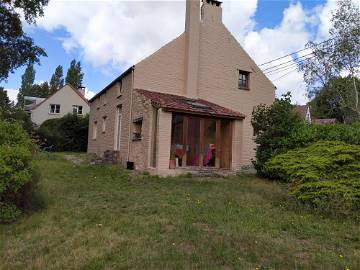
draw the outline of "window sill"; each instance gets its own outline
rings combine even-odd
[[[250,90],[250,88],[246,87],[238,87],[238,89],[243,90],[251,91]]]
[[[49,115],[60,115],[60,113],[49,113]]]
[[[142,137],[138,138],[132,138],[132,141],[141,141],[142,139]]]

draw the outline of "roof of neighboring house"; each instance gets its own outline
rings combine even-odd
[[[330,119],[313,119],[313,123],[315,124],[322,125],[333,124],[337,123],[337,119],[333,118],[328,118]]]
[[[194,99],[181,96],[156,92],[140,89],[135,90],[152,101],[153,106],[162,108],[167,111],[188,113],[193,114],[210,116],[222,118],[240,119],[244,119],[245,115],[241,113],[232,110],[202,99]]]
[[[58,91],[62,90],[65,86],[69,86],[72,90],[74,90],[75,93],[88,104],[89,103],[87,99],[86,99],[84,95],[83,95],[71,85],[69,84],[65,84],[64,86],[54,93],[48,97],[38,104],[37,104],[29,110],[34,110],[40,106],[46,101],[56,94]]]
[[[307,112],[309,108],[309,106],[307,105],[297,105],[294,107],[294,111],[298,113],[301,117],[305,119],[306,117]]]
[[[89,103],[93,102],[94,100],[105,92],[110,88],[116,83],[123,78],[130,72],[133,70],[134,70],[134,66],[132,66],[129,68],[114,80],[102,90],[99,92],[93,97],[89,100]]]

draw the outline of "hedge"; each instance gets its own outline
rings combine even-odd
[[[273,179],[278,179],[285,182],[291,183],[291,192],[298,200],[319,206],[330,205],[335,208],[354,209],[360,209],[360,145],[353,145],[338,141],[319,141],[307,147],[291,150],[285,153],[274,156],[271,160],[266,163],[265,168],[267,175]]]

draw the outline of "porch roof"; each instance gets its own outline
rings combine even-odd
[[[153,106],[161,108],[166,111],[177,112],[192,114],[222,118],[240,119],[244,119],[245,115],[239,112],[234,111],[211,102],[201,99],[194,99],[176,95],[150,91],[141,89],[136,89],[136,91],[152,101]]]

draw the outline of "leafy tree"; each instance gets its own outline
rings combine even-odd
[[[84,78],[84,73],[82,73],[82,70],[80,61],[77,62],[75,59],[71,61],[69,69],[68,69],[65,81],[66,83],[71,85],[76,88],[77,88],[80,86],[82,86],[83,76]]]
[[[41,56],[46,56],[45,50],[35,45],[32,39],[23,32],[21,20],[18,11],[20,10],[23,12],[25,19],[28,23],[34,23],[36,17],[43,15],[43,7],[47,4],[49,0],[4,0],[0,2],[0,58],[0,81],[5,80],[9,74],[19,67],[25,64],[38,63]]]
[[[33,65],[29,65],[26,69],[24,73],[21,78],[21,85],[17,98],[18,102],[18,106],[22,108],[24,105],[24,96],[30,96],[31,94],[31,89],[34,83],[35,79],[35,75],[36,73],[33,67]]]
[[[50,94],[52,94],[56,92],[58,90],[64,86],[63,69],[61,65],[60,65],[55,69],[55,73],[52,76],[50,82]]]
[[[256,107],[253,112],[251,120],[255,135],[255,141],[257,145],[256,152],[256,162],[254,162],[255,167],[259,175],[265,176],[264,165],[271,157],[282,149],[282,141],[281,139],[286,137],[298,126],[303,124],[303,121],[299,115],[299,114],[294,111],[294,105],[291,104],[291,96],[289,92],[280,98],[275,100],[273,104],[268,106],[263,104]]]
[[[11,107],[11,103],[9,98],[7,94],[7,91],[2,87],[0,87],[0,118],[3,113],[10,111]]]
[[[360,62],[360,11],[351,0],[339,0],[336,12],[332,14],[332,26],[329,32],[331,38],[326,43],[318,44],[311,42],[307,44],[308,48],[312,49],[313,53],[312,57],[308,58],[299,64],[299,68],[304,71],[304,79],[307,85],[310,97],[322,90],[330,88],[337,89],[341,89],[336,87],[332,88],[332,83],[336,81],[335,79],[341,77],[342,74],[347,73],[353,82],[352,88],[352,98],[344,97],[341,92],[337,93],[339,104],[344,107],[343,110],[348,110],[350,115],[359,115],[359,96],[355,78],[359,74]]]
[[[356,100],[354,97],[353,86],[353,78],[350,77],[342,78],[341,77],[332,79],[327,86],[323,88],[317,93],[315,95],[314,99],[310,103],[311,110],[314,117],[319,118],[336,118],[339,122],[343,122],[347,123],[352,122],[357,119],[357,114],[352,113],[355,106]],[[360,87],[360,80],[356,78],[355,81],[358,89]]]

